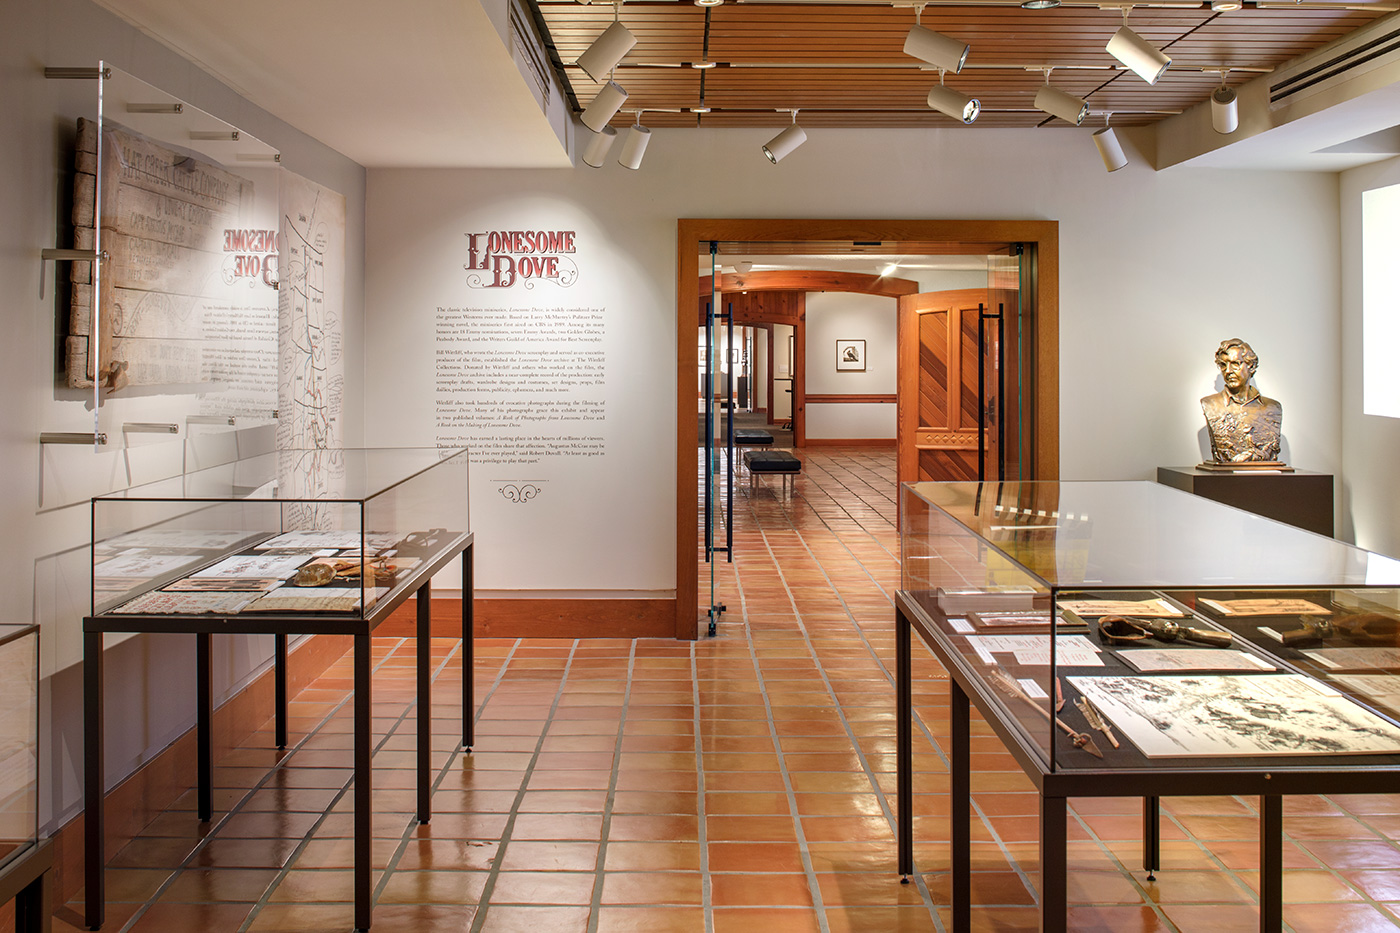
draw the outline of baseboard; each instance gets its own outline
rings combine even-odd
[[[562,638],[675,638],[675,600],[655,598],[553,599],[513,598],[509,599],[478,599],[473,603],[475,637],[515,638],[522,637]],[[436,637],[461,637],[461,604],[458,598],[432,599],[431,616],[432,633]],[[416,609],[412,600],[399,608],[376,630],[376,634],[410,638],[416,631]]]
[[[193,788],[197,767],[195,729],[190,730],[106,794],[105,845],[109,860],[159,814],[170,808],[180,796]],[[275,710],[275,682],[271,668],[215,710],[212,722],[212,758],[215,765],[229,752],[243,743],[252,732],[273,717]],[[289,698],[295,696],[349,650],[353,642],[350,635],[316,635],[299,643],[289,654],[287,668]],[[84,885],[84,816],[79,814],[54,833],[55,853],[54,879],[56,906],[71,900]]]
[[[805,440],[805,445],[809,447],[826,446],[880,447],[892,448],[896,446],[896,438],[853,438],[849,439],[831,438],[815,438],[808,436]]]

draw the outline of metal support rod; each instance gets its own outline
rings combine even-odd
[[[111,78],[111,68],[83,67],[45,67],[44,72],[45,79],[100,79]]]
[[[185,419],[186,424],[226,424],[230,426],[235,425],[235,418],[231,416],[199,415],[188,415]]]
[[[1283,859],[1282,836],[1283,812],[1282,795],[1261,795],[1260,848],[1260,933],[1279,933],[1282,929],[1282,887]]]
[[[423,581],[416,594],[416,668],[417,708],[416,712],[417,814],[418,822],[426,824],[431,820],[431,757],[432,743],[431,660],[431,579]]]
[[[713,301],[706,303],[705,328],[707,361],[702,381],[704,393],[705,425],[705,440],[704,491],[705,559],[707,563],[712,560],[714,551],[711,482],[711,458],[713,451],[714,430],[712,369],[714,365],[713,326]],[[715,244],[711,242],[711,251],[714,252]]]
[[[100,929],[104,921],[105,903],[104,871],[105,867],[105,775],[103,637],[101,632],[83,632],[84,747],[84,824],[85,846],[85,892],[84,923],[90,930]]]
[[[210,822],[212,818],[212,686],[211,635],[207,633],[196,633],[196,675],[198,806],[198,815],[200,822]]]
[[[1143,820],[1144,830],[1143,863],[1144,869],[1147,873],[1147,880],[1156,881],[1154,872],[1160,869],[1160,797],[1143,797]]]
[[[371,638],[368,634],[354,635],[353,679],[354,683],[353,708],[353,757],[354,767],[353,784],[353,830],[354,926],[356,930],[368,930],[371,924],[373,887],[371,850],[372,834],[372,747]]]
[[[41,258],[46,261],[93,261],[99,258],[97,250],[61,248],[46,248],[41,251]],[[104,260],[110,257],[104,252],[101,257]]]
[[[279,633],[274,635],[274,676],[275,698],[275,744],[280,749],[285,749],[288,743],[287,692],[287,659],[288,635]]]
[[[1044,933],[1065,933],[1067,921],[1067,798],[1049,796],[1042,793],[1040,800],[1041,819],[1040,850],[1042,888],[1041,895],[1041,921],[1040,930]]]
[[[463,748],[470,750],[474,743],[474,545],[469,544],[462,554],[462,674]]]
[[[907,880],[913,872],[912,725],[911,641],[911,626],[907,617],[898,606],[896,612],[896,740],[897,787],[898,870],[902,879]]]
[[[128,422],[123,424],[122,429],[124,433],[147,433],[178,434],[179,426],[175,423],[160,423]]]
[[[1006,449],[1005,384],[1006,363],[1005,356],[1005,326],[1004,303],[999,303],[997,317],[997,371],[998,390],[997,395],[998,458],[997,473],[999,483],[1004,481],[1007,456]]]
[[[970,740],[970,706],[967,694],[956,681],[950,679],[950,832],[952,863],[953,930],[964,931],[971,929],[971,763]]]
[[[727,343],[726,352],[731,356],[729,375],[725,387],[727,406],[726,425],[727,429],[726,460],[727,477],[725,510],[726,514],[726,563],[733,563],[733,514],[735,459],[734,415],[737,398],[737,380],[732,359],[734,340],[734,322],[733,301],[727,305],[726,321]]]
[[[977,422],[976,426],[978,443],[977,449],[978,465],[977,480],[981,482],[986,480],[985,460],[986,454],[985,421],[985,366],[986,360],[984,307],[980,302],[978,306],[977,338],[978,344]]]
[[[39,438],[40,444],[73,445],[107,445],[107,434],[103,432],[42,432]]]

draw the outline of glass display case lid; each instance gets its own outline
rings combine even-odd
[[[304,500],[354,502],[372,498],[449,459],[467,465],[466,448],[337,448],[333,449],[281,449],[196,470],[93,498],[94,502],[150,500],[154,501],[185,500],[216,501],[243,500]]]
[[[939,510],[1052,588],[1351,587],[1400,585],[1400,561],[1153,482],[1084,482],[960,483],[906,483],[903,493]],[[903,537],[946,534],[945,530],[923,526],[905,502]]]

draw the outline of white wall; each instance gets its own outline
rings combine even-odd
[[[767,355],[768,337],[769,331],[764,328],[754,328],[753,355],[753,363],[752,368],[754,387],[754,408],[767,410],[768,405],[768,362]]]
[[[808,293],[806,297],[806,394],[891,395],[897,392],[897,301],[889,297],[836,292]],[[821,403],[808,401],[806,405],[806,436],[813,439],[893,439],[896,435],[896,405],[885,403]],[[837,371],[837,340],[860,339],[866,340],[866,368],[864,372]]]
[[[124,458],[119,449],[95,455],[89,447],[39,448],[41,431],[93,431],[91,393],[63,388],[57,365],[56,332],[68,314],[55,302],[55,276],[67,276],[68,266],[40,262],[41,248],[71,245],[59,239],[69,234],[75,118],[95,113],[96,82],[44,79],[44,66],[94,66],[101,59],[237,126],[282,151],[284,166],[346,194],[347,201],[347,370],[358,375],[347,384],[347,440],[360,443],[363,287],[363,169],[252,105],[185,60],[86,0],[6,0],[0,9],[0,159],[0,281],[5,282],[5,338],[0,344],[0,389],[7,413],[0,423],[0,461],[7,492],[0,507],[0,563],[12,570],[0,583],[6,622],[38,622],[42,625],[43,719],[40,797],[44,826],[54,827],[77,809],[81,798],[82,732],[81,695],[81,621],[89,603],[89,507],[82,488],[54,489],[54,475],[79,476],[98,485],[120,478]],[[107,648],[107,765],[113,784],[194,724],[193,639],[185,635],[132,638]],[[215,638],[215,701],[231,694],[269,662],[272,638]],[[127,421],[174,421],[192,398],[174,399],[159,391],[129,390],[102,403],[102,421],[114,447],[122,443],[120,425]]]
[[[790,339],[794,336],[794,328],[790,325],[775,324],[772,331],[774,344],[774,396],[772,402],[773,419],[780,424],[792,416],[792,395],[789,391],[792,387],[793,360],[789,358]]]
[[[1400,420],[1363,414],[1362,380],[1363,374],[1362,277],[1361,247],[1362,243],[1361,197],[1363,191],[1400,183],[1400,159],[1393,159],[1340,174],[1341,203],[1342,296],[1341,359],[1342,384],[1341,411],[1343,475],[1337,534],[1353,535],[1358,546],[1400,556],[1400,497],[1397,493],[1396,475],[1400,457]],[[1391,348],[1392,361],[1398,348]]]
[[[631,575],[654,587],[673,586],[672,463],[664,447],[675,430],[675,234],[677,217],[832,217],[1052,219],[1060,223],[1061,468],[1064,478],[1153,478],[1157,466],[1199,462],[1200,398],[1215,390],[1214,349],[1227,336],[1249,339],[1261,358],[1260,388],[1285,406],[1284,432],[1293,464],[1334,473],[1340,465],[1340,430],[1338,185],[1335,176],[1178,168],[1155,174],[1135,151],[1129,168],[1105,174],[1087,130],[816,130],[802,148],[774,167],[758,152],[768,128],[721,130],[655,130],[643,167],[536,171],[369,171],[367,331],[382,356],[366,372],[369,438],[376,443],[430,443],[431,427],[414,413],[432,406],[431,382],[420,375],[424,317],[458,285],[462,232],[514,216],[580,224],[604,247],[596,262],[599,286],[627,303],[632,344],[645,350],[611,370],[610,398],[626,424],[609,467],[637,486],[645,507],[620,510],[605,526],[552,524],[559,547],[530,571],[541,587],[584,572],[618,544],[666,556]],[[506,538],[533,537],[530,525],[500,528]],[[851,172],[859,165],[879,165],[879,172]],[[498,546],[494,533],[482,551]]]

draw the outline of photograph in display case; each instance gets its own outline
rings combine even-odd
[[[837,340],[837,372],[864,372],[866,368],[866,341],[862,339],[853,339],[849,340]]]
[[[1176,757],[1375,754],[1400,752],[1400,727],[1303,674],[1260,674],[1237,675],[1071,676],[1066,680],[1093,703],[1118,731],[1148,757]]]

